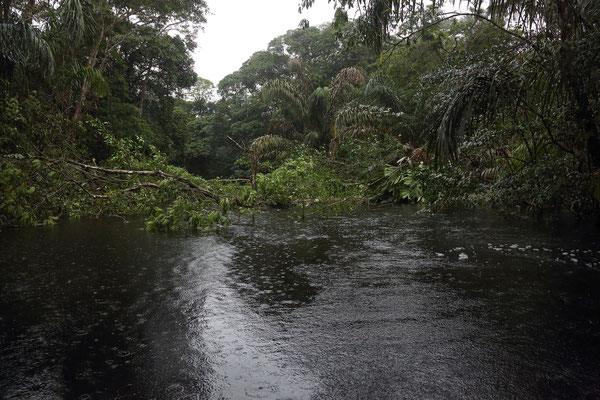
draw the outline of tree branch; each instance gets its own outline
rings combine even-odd
[[[388,54],[380,64],[387,62],[393,53],[394,49],[405,41],[418,34],[422,33],[428,29],[437,25],[444,21],[463,16],[468,16],[480,19],[491,24],[503,32],[516,38],[530,45],[535,49],[538,47],[529,39],[503,27],[491,19],[479,14],[473,13],[452,13],[449,15],[441,14],[445,16],[434,22],[412,32],[396,41],[389,50],[385,50]]]
[[[99,171],[108,174],[127,175],[156,176],[176,180],[187,185],[188,188],[201,194],[208,198],[209,198],[218,203],[221,201],[221,197],[205,189],[198,186],[190,180],[186,178],[166,173],[160,170],[134,170],[112,169],[89,165],[71,160],[64,160],[64,162],[92,171]],[[130,188],[124,191],[130,191],[137,190],[142,187],[158,187],[158,185],[147,183],[141,183],[136,187]]]

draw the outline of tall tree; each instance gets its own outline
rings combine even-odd
[[[84,63],[89,68],[98,69],[101,73],[105,70],[112,53],[127,40],[137,36],[143,36],[144,32],[150,29],[160,34],[167,34],[172,31],[177,31],[190,38],[201,24],[205,22],[207,7],[205,0],[183,0],[169,1],[141,0],[131,1],[109,0],[94,0],[93,5],[93,17],[95,24],[94,33],[89,39]],[[85,80],[82,85],[74,111],[73,116],[73,121],[80,121],[90,89],[89,81]]]

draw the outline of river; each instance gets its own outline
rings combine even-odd
[[[429,215],[409,206],[365,209],[346,216],[297,220],[288,211],[259,213],[254,224],[241,219],[219,234],[170,234],[145,232],[140,221],[126,224],[117,219],[83,220],[45,227],[0,231],[0,399],[85,399],[108,398],[209,399],[399,399],[530,398],[581,399],[600,398],[600,230],[594,224],[565,220],[548,223],[508,221],[480,212]]]

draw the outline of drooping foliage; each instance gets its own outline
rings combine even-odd
[[[471,8],[469,12],[440,13],[441,6],[456,2],[449,1],[417,2],[405,0],[343,0],[335,2],[342,10],[357,6],[361,12],[357,28],[366,42],[382,51],[388,42],[392,47],[386,51],[394,52],[396,46],[408,39],[427,32],[427,28],[449,19],[467,15],[473,19],[473,24],[480,22],[492,25],[500,33],[511,39],[511,44],[501,49],[489,49],[496,52],[496,57],[476,57],[475,63],[464,60],[451,78],[461,79],[466,83],[449,98],[445,105],[444,116],[439,119],[438,134],[438,155],[456,155],[456,141],[460,140],[466,124],[478,116],[471,111],[474,106],[481,106],[481,112],[495,113],[496,99],[517,98],[515,106],[522,108],[531,105],[521,103],[515,93],[518,87],[532,87],[531,94],[541,99],[546,110],[556,99],[568,108],[582,135],[587,137],[589,162],[596,168],[600,167],[600,159],[596,150],[600,148],[600,132],[597,118],[591,104],[598,96],[598,88],[593,78],[598,74],[598,28],[600,14],[600,4],[594,1],[575,2],[566,0],[556,0],[545,2],[534,2],[522,0],[494,0],[487,2],[479,0],[470,0],[459,3]],[[315,0],[304,0],[301,5],[309,8]],[[491,92],[491,96],[483,96],[484,86]],[[514,60],[514,53],[523,55]],[[516,73],[522,79],[513,79]],[[501,91],[498,85],[504,85]],[[534,94],[535,89],[542,90]]]
[[[381,52],[382,73],[368,86],[373,95],[392,107],[401,107],[406,119],[394,128],[413,144],[422,146],[439,170],[422,176],[430,181],[432,190],[425,190],[425,198],[443,207],[453,203],[465,205],[489,205],[510,210],[531,210],[540,211],[567,208],[577,212],[596,207],[599,199],[597,176],[600,169],[599,99],[599,2],[554,0],[543,2],[516,0],[418,2],[399,0],[341,0],[332,2],[338,7],[336,15],[342,24],[347,17],[346,12],[354,7],[358,15],[354,30],[364,43]],[[314,0],[302,1],[302,7],[310,7]],[[410,168],[398,165],[397,170]]]

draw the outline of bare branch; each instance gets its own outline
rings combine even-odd
[[[245,152],[250,151],[247,148],[239,144],[239,143],[229,136],[226,137],[231,141],[241,150]]]

